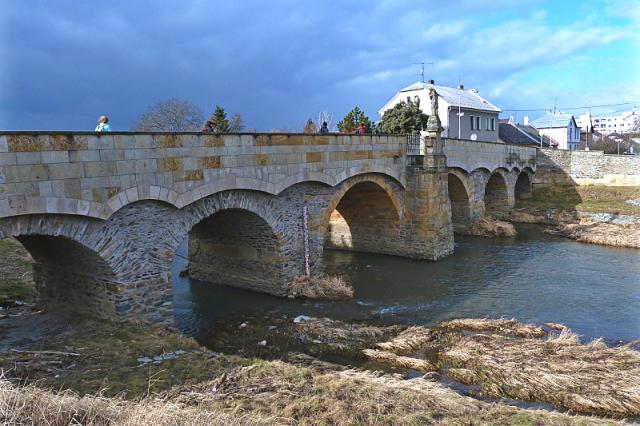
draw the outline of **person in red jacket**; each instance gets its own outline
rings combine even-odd
[[[356,132],[357,135],[365,135],[366,131],[366,127],[365,127],[364,123],[359,123],[361,124],[357,127]]]

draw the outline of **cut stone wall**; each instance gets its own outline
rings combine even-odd
[[[351,176],[366,172],[386,173],[403,183],[406,136],[376,136],[275,134],[201,134],[85,133],[0,132],[0,217],[28,214],[74,214],[105,219],[126,205],[144,199],[159,200],[180,208],[209,195],[226,190],[245,189],[260,191],[275,195],[299,182],[316,181],[334,186]]]
[[[555,149],[539,149],[537,158],[538,166],[534,180],[534,185],[589,185],[594,184],[612,186],[640,186],[640,156],[634,155],[609,155],[599,151],[559,150]]]

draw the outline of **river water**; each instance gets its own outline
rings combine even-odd
[[[334,319],[394,323],[431,324],[456,317],[493,318],[506,317],[539,324],[549,321],[566,324],[586,340],[602,336],[609,344],[640,338],[640,250],[583,244],[543,233],[541,227],[534,225],[520,225],[516,238],[496,239],[456,236],[455,254],[436,262],[410,260],[397,257],[340,251],[326,251],[325,260],[328,273],[343,275],[355,288],[354,300],[339,302],[314,302],[285,299],[213,284],[191,281],[177,273],[186,267],[185,246],[174,264],[174,297],[177,324],[183,330],[196,336],[208,336],[211,327],[227,318],[237,318],[243,315],[327,316]]]

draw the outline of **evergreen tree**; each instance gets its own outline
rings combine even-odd
[[[340,132],[345,133],[354,133],[357,128],[361,123],[365,125],[366,133],[371,133],[374,125],[372,121],[368,118],[360,108],[356,106],[353,110],[348,113],[337,125]]]
[[[308,134],[312,134],[317,133],[317,131],[316,127],[311,118],[309,118],[306,123],[303,130],[303,133]]]
[[[381,129],[383,133],[394,134],[407,134],[424,129],[427,126],[428,116],[421,111],[419,106],[419,102],[406,101],[402,101],[385,112],[381,121]]]
[[[213,113],[210,117],[208,121],[212,122],[214,131],[217,133],[226,133],[230,131],[229,121],[227,120],[225,111],[221,106],[216,105],[215,111]]]

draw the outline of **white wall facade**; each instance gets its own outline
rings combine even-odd
[[[499,112],[485,111],[461,108],[461,112],[465,114],[460,119],[461,126],[460,139],[471,140],[474,133],[477,141],[488,142],[498,142]],[[449,138],[458,138],[458,109],[457,105],[451,105],[440,97],[438,103],[438,113],[443,129],[442,136]],[[402,101],[420,102],[420,108],[426,115],[431,115],[431,105],[430,100],[426,91],[403,92],[401,96],[397,96],[386,106],[389,110]],[[479,128],[471,128],[471,116],[480,118]]]

